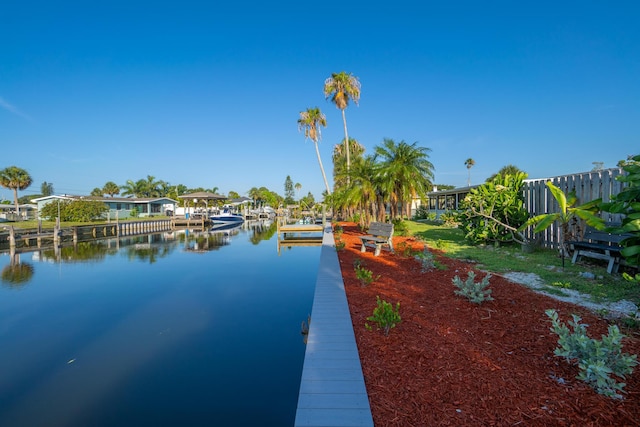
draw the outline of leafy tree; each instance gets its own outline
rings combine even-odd
[[[305,138],[311,139],[314,143],[319,164],[326,188],[327,193],[331,194],[331,192],[326,176],[322,162],[318,146],[318,142],[321,138],[321,126],[326,127],[327,123],[325,115],[321,112],[319,108],[315,107],[316,108],[308,108],[306,111],[300,112],[300,117],[298,120],[298,130],[304,130]]]
[[[228,194],[228,198],[231,199],[237,199],[241,197],[240,194],[234,191],[229,191]]]
[[[492,182],[497,176],[501,176],[504,177],[505,175],[509,175],[514,176],[519,173],[525,173],[517,167],[513,165],[507,165],[503,167],[496,173],[487,178],[486,182]]]
[[[103,194],[103,189],[96,187],[91,191],[90,195],[94,197],[103,197],[104,193]]]
[[[102,189],[102,194],[106,194],[110,196],[110,197],[114,197],[116,195],[120,194],[120,188],[116,183],[112,181],[107,181],[104,185]]]
[[[620,193],[612,197],[612,202],[601,204],[601,209],[607,212],[614,213],[623,214],[624,216],[622,223],[619,227],[612,227],[608,229],[612,232],[619,234],[627,233],[631,234],[631,237],[626,238],[619,243],[623,247],[621,253],[627,263],[640,267],[640,155],[635,155],[624,161],[619,163],[626,173],[625,175],[620,175],[616,179],[627,184]]]
[[[433,170],[435,166],[428,160],[430,149],[425,147],[419,147],[416,142],[409,144],[403,141],[396,143],[391,139],[384,139],[383,145],[375,147],[375,158],[380,160],[378,172],[381,176],[380,182],[382,193],[387,194],[389,198],[391,219],[398,217],[398,204],[402,208],[400,214],[410,215],[410,203],[416,196],[425,197],[427,192],[432,188]]]
[[[465,198],[460,204],[460,210],[457,214],[456,218],[465,234],[465,238],[474,243],[487,242],[502,242],[515,241],[522,244],[528,243],[527,240],[518,228],[528,220],[528,213],[524,206],[523,188],[525,179],[527,175],[522,172],[515,175],[499,175],[492,181],[471,189]]]
[[[341,110],[343,121],[345,136],[344,141],[345,145],[347,172],[349,171],[351,162],[350,163],[349,140],[345,112],[350,99],[357,105],[360,97],[361,87],[358,78],[349,73],[343,71],[339,73],[332,73],[331,77],[326,79],[324,85],[324,94],[327,99],[331,96],[331,100],[337,108]]]
[[[52,183],[47,183],[46,181],[41,184],[41,192],[42,196],[49,196],[53,194],[54,192],[54,188]]]
[[[471,168],[475,165],[475,160],[471,158],[468,158],[464,163],[468,171],[468,179],[467,186],[470,187],[471,185],[470,172]]]
[[[0,186],[13,190],[14,196],[14,202],[17,216],[19,217],[19,211],[18,190],[22,191],[29,187],[32,183],[32,178],[29,173],[25,170],[16,166],[10,166],[0,171]]]
[[[286,178],[284,185],[284,191],[285,197],[284,201],[285,205],[290,205],[295,203],[295,198],[294,200],[295,193],[294,191],[293,182],[289,174]]]
[[[105,203],[94,200],[61,200],[56,203],[48,203],[40,210],[40,215],[47,220],[52,221],[58,217],[58,210],[60,213],[60,220],[70,222],[87,222],[103,218],[109,209]]]

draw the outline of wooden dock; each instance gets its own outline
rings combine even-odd
[[[324,226],[320,224],[290,224],[282,225],[278,221],[277,232],[277,246],[278,254],[281,254],[281,247],[306,246],[320,246],[323,242]]]

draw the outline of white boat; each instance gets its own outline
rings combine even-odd
[[[214,214],[209,217],[212,223],[219,224],[240,223],[244,221],[244,217],[240,214],[234,213],[228,208],[224,208],[220,213]]]

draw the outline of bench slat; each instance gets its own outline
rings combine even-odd
[[[383,246],[389,246],[390,251],[394,252],[392,240],[393,232],[393,224],[376,222],[372,222],[369,227],[368,231],[369,235],[359,236],[362,243],[361,252],[366,252],[366,248],[367,246],[375,248],[374,256],[378,256]]]

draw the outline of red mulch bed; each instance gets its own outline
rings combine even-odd
[[[411,238],[394,237],[396,255],[384,250],[377,258],[370,247],[365,254],[360,252],[359,228],[354,223],[341,223],[344,229],[341,239],[347,245],[338,253],[375,426],[497,426],[512,425],[535,426],[640,426],[640,366],[626,380],[624,401],[604,397],[576,378],[579,369],[553,354],[558,337],[550,331],[550,322],[544,311],[555,307],[564,322],[575,312],[581,316],[592,338],[607,333],[608,324],[585,309],[541,295],[497,275],[490,280],[494,300],[478,305],[454,294],[453,277],[457,275],[464,280],[473,265],[447,258],[435,252],[437,261],[449,268],[421,274],[421,265],[412,258],[403,257],[398,249],[404,244],[423,250],[422,242]],[[394,304],[400,302],[401,323],[386,336],[380,331],[365,329],[364,325],[376,306],[376,296]],[[363,287],[355,276],[354,262],[357,258],[380,279]],[[640,355],[640,340],[636,334],[625,339],[623,352]],[[483,278],[485,274],[476,270],[476,280]]]

